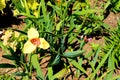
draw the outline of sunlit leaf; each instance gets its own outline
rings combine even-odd
[[[40,66],[40,65],[38,61],[38,55],[37,54],[33,54],[31,60],[31,62],[34,68],[36,69],[37,75],[41,80],[45,80],[44,79]]]
[[[65,68],[61,70],[57,73],[51,77],[51,80],[55,80],[54,79],[62,77],[66,74],[67,70],[66,68]]]

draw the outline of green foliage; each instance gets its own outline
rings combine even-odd
[[[79,56],[85,52],[83,49],[83,51],[79,50],[78,51],[68,52],[63,53],[63,56],[69,58],[75,58],[75,57]]]
[[[113,51],[114,44],[113,47],[112,45],[110,49],[107,53],[107,54],[104,55],[96,69],[95,69],[91,75],[87,78],[88,80],[91,79],[91,80],[95,78],[94,77],[98,71],[103,65],[111,53],[112,49]],[[92,65],[91,64],[91,66],[92,66]]]
[[[117,31],[110,33],[110,37],[106,37],[106,45],[105,52],[102,51],[103,47],[97,44],[92,43],[91,46],[92,50],[88,52],[86,52],[83,48],[86,43],[83,36],[87,36],[91,37],[91,35],[96,34],[103,35],[103,33],[110,27],[103,22],[104,18],[104,13],[110,4],[110,0],[102,7],[104,8],[99,10],[95,8],[91,8],[89,0],[79,1],[81,0],[47,0],[49,1],[43,0],[12,0],[13,7],[13,11],[16,15],[15,16],[20,16],[24,17],[22,18],[25,23],[25,27],[24,27],[23,31],[14,29],[10,29],[14,32],[15,31],[20,33],[19,37],[15,37],[15,33],[12,34],[12,35],[8,41],[12,42],[16,41],[17,44],[15,46],[16,50],[12,49],[15,47],[4,45],[1,40],[0,43],[0,47],[4,48],[2,50],[6,50],[6,54],[3,55],[3,57],[12,61],[13,61],[13,64],[0,64],[0,67],[3,68],[9,67],[13,67],[19,70],[14,73],[11,75],[16,76],[21,76],[21,80],[27,80],[32,79],[32,75],[36,72],[35,78],[38,79],[42,80],[67,79],[66,77],[73,74],[73,68],[77,73],[78,71],[77,79],[78,78],[83,75],[86,75],[86,79],[89,80],[95,80],[93,79],[100,80],[104,78],[106,79],[106,80],[113,75],[115,67],[115,63],[118,67],[118,62],[120,61],[119,54],[119,47],[120,43],[119,42],[120,35],[119,27]],[[38,47],[31,53],[27,54],[23,53],[23,49],[25,42],[29,41],[27,36],[27,32],[31,27],[37,29],[40,38],[45,38],[46,42],[47,40],[50,45],[50,48],[45,50]],[[47,74],[43,75],[43,74],[40,63],[48,54],[50,58],[48,61],[49,62],[47,66]],[[118,2],[115,1],[111,3],[116,3],[114,7],[117,11],[119,8]],[[90,74],[86,73],[89,65],[90,70]],[[37,41],[32,43],[31,39],[30,41],[32,45],[37,44]],[[112,79],[116,79],[120,77],[119,76],[117,76]],[[103,72],[105,68],[106,72]],[[21,69],[20,71],[19,68]]]
[[[111,57],[114,62],[116,65],[117,67],[120,60],[119,54],[120,54],[119,48],[120,44],[119,40],[120,36],[120,26],[117,27],[119,28],[115,31],[112,31],[110,35],[112,36],[105,37],[106,41],[106,44],[105,51],[111,49],[109,48],[113,45],[115,45],[114,49],[113,50],[111,56],[113,57]]]
[[[44,79],[41,69],[39,65],[38,58],[37,54],[33,54],[35,55],[32,55],[31,61],[33,66],[36,70],[37,71],[37,75],[38,79],[43,80],[44,80]]]
[[[120,7],[119,3],[120,5],[120,0],[111,0],[112,11],[113,10],[115,12],[119,12],[120,11]]]
[[[0,80],[17,80],[15,78],[9,75],[0,75]]]

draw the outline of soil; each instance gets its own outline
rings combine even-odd
[[[7,25],[2,25],[7,23],[6,21],[3,21],[0,23],[0,26],[2,26],[2,28],[0,28],[1,30],[6,28],[10,27],[18,29],[21,29],[19,30],[23,29],[23,28],[25,24],[22,22],[21,21],[21,20],[16,18],[12,18],[13,20],[12,19],[10,23],[8,20],[8,23]],[[110,12],[108,16],[105,18],[104,22],[111,26],[111,29],[114,28],[118,27],[117,26],[117,20],[119,20],[120,18],[120,14],[118,14],[120,13],[116,14],[112,12]],[[104,38],[102,37],[99,39],[95,39],[97,38],[93,37],[91,42],[89,42],[86,44],[85,45],[83,49],[85,49],[88,53],[91,49],[91,43],[100,44],[102,46],[104,46]],[[50,57],[47,57],[41,61],[41,64],[42,70],[44,74],[45,75],[47,71],[47,66],[48,62],[46,61],[48,61]],[[10,68],[0,68],[0,75],[5,74],[13,73],[15,70],[16,69]],[[5,54],[3,50],[0,48],[0,63],[11,63],[11,61],[6,59],[1,56],[4,54]],[[117,75],[120,74],[120,70],[116,70],[116,73]],[[85,76],[83,76],[79,79],[81,80],[85,80]],[[96,1],[94,0],[92,0],[91,3],[92,4]],[[89,75],[89,71],[88,69],[88,73]],[[4,19],[6,20],[8,18]],[[95,6],[90,6],[93,7]],[[33,80],[35,80],[34,78]],[[69,80],[71,80],[70,78]],[[76,78],[75,80],[77,80]],[[16,21],[18,22],[15,22]]]

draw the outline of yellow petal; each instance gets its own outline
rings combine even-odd
[[[33,13],[37,19],[39,16],[39,12],[38,11],[34,11],[34,13]]]
[[[34,2],[31,7],[31,10],[36,10],[38,8],[39,4],[36,2]]]
[[[17,43],[15,41],[13,42],[8,43],[9,46],[15,51],[16,51],[16,47]]]
[[[29,53],[33,52],[36,48],[35,44],[34,46],[29,40],[24,44],[23,51],[23,53],[29,54]]]
[[[13,10],[13,16],[17,16],[19,12],[18,9],[14,9],[16,10]]]
[[[48,49],[50,46],[48,42],[43,38],[40,38],[40,43],[39,47],[43,49]]]
[[[6,6],[5,0],[0,0],[0,10],[3,10]]]
[[[19,32],[15,31],[14,33],[16,38],[18,38],[20,34]]]
[[[30,39],[34,38],[38,38],[39,36],[39,35],[38,31],[34,28],[30,28],[28,31],[28,38]]]

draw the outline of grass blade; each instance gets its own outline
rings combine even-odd
[[[110,54],[114,47],[114,45],[113,45],[110,50],[109,50],[107,54],[105,54],[103,58],[99,64],[96,69],[87,79],[88,80],[90,79],[93,80],[95,75],[104,63]]]
[[[84,68],[78,63],[74,60],[70,59],[68,59],[70,63],[80,70],[84,73],[86,74],[86,72]]]

